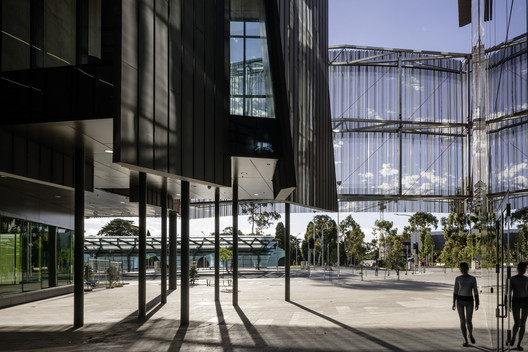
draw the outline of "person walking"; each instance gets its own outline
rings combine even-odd
[[[472,320],[473,310],[477,311],[479,307],[479,297],[477,287],[477,282],[474,276],[469,275],[469,267],[467,263],[463,262],[458,265],[462,274],[455,279],[452,310],[458,310],[462,334],[464,338],[463,346],[469,346],[467,335],[469,331],[469,337],[472,344],[474,344],[475,340],[472,333],[473,329]]]
[[[517,333],[519,333],[519,339],[517,345],[517,350],[523,350],[521,344],[525,331],[526,322],[528,315],[528,278],[525,274],[527,266],[526,262],[520,262],[517,267],[518,274],[510,278],[510,284],[511,288],[510,292],[514,295],[510,301],[511,305],[510,309],[513,314],[514,323],[512,336],[509,345],[514,346]]]

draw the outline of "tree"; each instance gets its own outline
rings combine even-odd
[[[286,249],[284,244],[285,232],[285,228],[283,223],[282,222],[278,222],[275,229],[275,241],[277,241],[277,246],[282,249]],[[290,248],[290,265],[292,265],[296,259],[295,258],[295,252],[297,241],[296,242],[296,237],[290,234],[289,238],[290,238],[289,244]]]
[[[514,247],[517,253],[516,258],[519,261],[523,259],[526,255],[528,248],[528,207],[524,207],[514,212],[511,217],[512,223],[516,223],[519,230],[514,242]]]
[[[198,270],[196,264],[196,262],[193,262],[189,269],[189,278],[190,284],[192,284],[194,285],[196,280],[198,279],[200,275],[199,276]]]
[[[441,256],[441,260],[447,265],[454,266],[458,266],[460,262],[469,261],[471,254],[467,247],[468,243],[468,238],[467,233],[470,229],[470,219],[466,214],[453,212],[448,215],[449,216],[441,219],[442,226],[444,227],[444,237],[446,241]]]
[[[272,203],[260,203],[248,202],[246,203],[242,203],[241,206],[242,214],[246,215],[250,214],[248,220],[252,227],[251,234],[262,234],[263,230],[269,228],[274,222],[280,218],[280,214],[274,211],[262,211],[263,206],[265,208]]]
[[[355,265],[359,264],[364,259],[367,249],[367,247],[364,241],[365,237],[364,233],[361,229],[358,223],[349,214],[340,224],[340,229],[344,236],[344,245],[347,258],[350,263],[350,258],[352,258],[352,264]]]
[[[108,284],[109,287],[113,287],[114,284],[118,283],[118,282],[120,279],[120,275],[119,271],[117,267],[113,265],[110,265],[107,269],[106,271]]]
[[[394,238],[397,234],[398,229],[393,227],[393,222],[385,220],[375,220],[375,226],[373,229],[373,233],[378,239],[379,247],[383,246],[384,250],[384,260],[390,260],[389,256],[389,252],[392,250]]]
[[[225,236],[232,236],[233,234],[233,228],[231,227],[227,227],[223,229],[220,235]],[[239,236],[243,236],[243,234],[241,230],[239,228],[238,233]]]
[[[401,236],[393,235],[389,238],[391,245],[388,255],[388,267],[396,271],[398,279],[400,279],[400,270],[405,267],[405,261],[402,257],[403,247]]]
[[[432,227],[437,228],[438,226],[438,219],[430,213],[424,212],[417,212],[409,218],[409,228],[404,229],[404,233],[418,233],[420,241],[422,245],[419,253],[420,257],[420,260],[424,259],[428,254],[432,254],[434,249],[434,242],[432,238],[431,233]]]
[[[315,246],[316,259],[318,257],[321,264],[324,256],[327,263],[333,263],[337,262],[337,249],[336,245],[337,237],[337,225],[333,219],[327,215],[317,215],[307,226],[307,230],[305,234],[305,239],[302,245],[303,251],[306,246],[305,244],[306,240],[310,238],[310,248],[312,252]],[[330,258],[326,258],[327,249],[328,244],[330,249]],[[314,230],[315,228],[315,242],[313,242]],[[324,249],[325,251],[323,256],[322,250]]]
[[[278,247],[284,249],[285,226],[284,225],[282,222],[278,222],[275,229],[275,239],[277,242]]]
[[[139,236],[139,228],[133,224],[133,221],[116,218],[112,220],[104,226],[97,234],[99,236]]]
[[[227,271],[228,271],[227,261],[231,258],[233,254],[232,251],[225,248],[220,248],[219,251],[219,259],[224,262],[224,266]]]

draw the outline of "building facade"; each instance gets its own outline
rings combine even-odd
[[[212,203],[217,190],[222,201],[273,201],[332,211],[337,209],[326,68],[328,2],[324,0],[298,1],[229,0],[203,1],[164,0],[104,1],[46,0],[41,2],[12,0],[1,3],[0,65],[1,69],[0,160],[0,216],[1,220],[0,263],[0,291],[8,293],[69,283],[75,275],[72,247],[83,231],[81,216],[163,216],[164,209],[188,217],[188,204]],[[69,251],[69,262],[62,262],[63,251]],[[182,236],[188,235],[188,226],[182,223]]]

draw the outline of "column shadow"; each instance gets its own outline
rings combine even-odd
[[[181,325],[178,329],[168,350],[171,351],[180,351],[182,347],[188,328],[188,325]]]
[[[233,350],[232,345],[227,326],[226,326],[222,308],[220,303],[221,302],[217,301],[215,303],[216,307],[216,311],[218,319],[218,324],[219,326],[223,350],[225,351],[232,352]]]
[[[251,323],[240,307],[237,305],[234,307],[242,322],[247,331],[249,332],[251,337],[254,342],[256,347],[259,348],[267,347],[268,346],[264,339],[262,337],[257,330]]]
[[[318,312],[304,306],[296,302],[290,301],[290,303],[310,313],[326,320],[357,335],[377,344],[391,351],[402,352],[406,351],[392,344],[382,340],[374,336],[352,327]]]

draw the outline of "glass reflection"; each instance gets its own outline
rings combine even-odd
[[[230,115],[275,118],[271,78],[271,74],[268,54],[265,24],[264,7],[262,1],[233,1],[231,5],[230,54]]]
[[[46,225],[9,217],[0,217],[0,296],[8,295],[41,289],[49,287],[49,257],[54,254],[57,258],[57,267],[58,285],[65,285],[72,284],[73,274],[73,231],[64,229],[58,229],[57,249],[49,248],[49,227]]]

